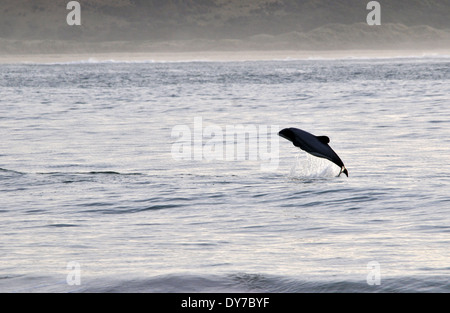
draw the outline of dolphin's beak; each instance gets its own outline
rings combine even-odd
[[[292,141],[292,139],[288,136],[287,132],[289,132],[285,129],[283,130],[282,130],[277,134],[281,137],[286,139],[290,141]]]

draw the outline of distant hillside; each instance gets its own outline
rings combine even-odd
[[[62,51],[74,49],[145,49],[208,49],[219,48],[272,49],[276,48],[313,49],[358,48],[402,45],[410,47],[416,45],[450,46],[450,0],[379,0],[382,8],[382,26],[368,27],[366,21],[368,0],[215,0],[80,0],[82,26],[67,26],[66,17],[69,12],[66,8],[68,0],[0,0],[0,52],[7,53],[22,49],[33,51]],[[132,47],[124,42],[135,41]]]

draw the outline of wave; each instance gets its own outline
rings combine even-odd
[[[383,55],[375,56],[354,56],[350,55],[337,58],[317,57],[308,57],[306,60],[317,61],[328,61],[351,60],[390,60],[401,59],[410,60],[425,60],[427,61],[431,59],[440,59],[445,60],[450,59],[450,54],[428,53],[421,53],[414,55],[408,54],[407,52],[403,54],[400,52],[393,55],[389,55],[381,56]],[[300,60],[304,60],[306,59],[298,59]],[[295,60],[294,58],[290,60]]]
[[[26,174],[47,175],[53,176],[68,175],[120,175],[124,176],[137,175],[144,175],[143,173],[135,172],[127,173],[123,173],[115,171],[83,171],[73,172],[67,171],[69,172],[60,171],[42,172],[28,173],[10,170],[8,170],[0,168],[0,172],[14,173],[21,174]]]
[[[432,59],[447,61],[450,59],[450,54],[435,52],[406,51],[373,51],[369,50],[363,51],[332,51],[311,53],[305,52],[292,52],[274,51],[271,58],[269,53],[260,54],[258,51],[253,51],[253,56],[241,56],[238,54],[228,55],[225,53],[221,53],[216,57],[210,57],[206,54],[204,58],[192,59],[187,56],[180,55],[178,60],[138,59],[133,60],[132,57],[129,59],[101,59],[93,57],[87,59],[59,62],[33,61],[24,61],[19,64],[27,65],[61,66],[74,65],[97,65],[120,64],[163,64],[206,63],[253,62],[282,62],[305,61],[327,61],[356,60],[354,61],[389,60],[395,59],[402,60],[421,60],[428,61]]]
[[[147,176],[146,174],[138,172],[128,172],[106,171],[60,171],[38,172],[28,172],[4,169],[5,168],[0,168],[0,180],[25,179],[29,180],[28,183],[42,183],[47,184],[60,183],[65,184],[97,181],[123,179],[129,179],[133,180],[140,179]]]
[[[175,60],[166,60],[144,59],[140,60],[124,59],[125,60],[117,59],[101,59],[90,57],[91,58],[80,60],[69,61],[59,62],[39,62],[27,61],[21,62],[21,64],[28,65],[46,65],[50,66],[59,65],[83,65],[106,64],[155,64],[184,63],[188,63],[211,62],[206,59],[197,59]]]
[[[24,64],[28,64],[49,65],[73,65],[94,64],[119,64],[123,63],[128,64],[142,64],[155,63],[155,61],[153,60],[119,60],[111,59],[101,60],[94,58],[87,58],[89,59],[60,62],[56,62],[44,63],[36,62],[38,63],[28,62],[24,62]]]
[[[10,179],[16,177],[25,175],[25,173],[18,171],[1,168],[0,169],[0,180],[6,179]]]
[[[12,170],[1,168],[0,169],[0,173],[8,173],[21,174],[25,174],[23,173],[18,171]]]
[[[232,273],[220,275],[168,274],[144,278],[138,277],[130,278],[130,275],[94,278],[84,277],[81,285],[70,286],[64,281],[48,277],[8,276],[0,278],[0,292],[42,292],[131,293],[139,292],[154,293],[438,293],[450,293],[449,277],[424,276],[414,277],[393,277],[380,280],[379,285],[369,285],[364,277],[359,280],[353,279],[341,280],[337,279],[327,280],[320,278],[305,278],[246,273]]]

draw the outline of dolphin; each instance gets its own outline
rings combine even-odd
[[[329,137],[325,136],[316,136],[303,130],[295,128],[286,128],[281,130],[278,134],[282,137],[290,141],[297,147],[317,157],[324,158],[338,165],[341,169],[339,176],[343,173],[348,177],[348,172],[342,161],[339,157],[328,144],[330,141]]]

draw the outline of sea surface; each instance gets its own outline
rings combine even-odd
[[[0,64],[0,292],[450,292],[450,56],[426,56],[422,57],[320,59],[223,62],[193,61],[174,62],[94,60],[46,64],[32,63]],[[287,126],[330,137],[330,144],[347,166],[350,177],[338,176],[340,168],[329,162],[306,154],[276,134]]]

